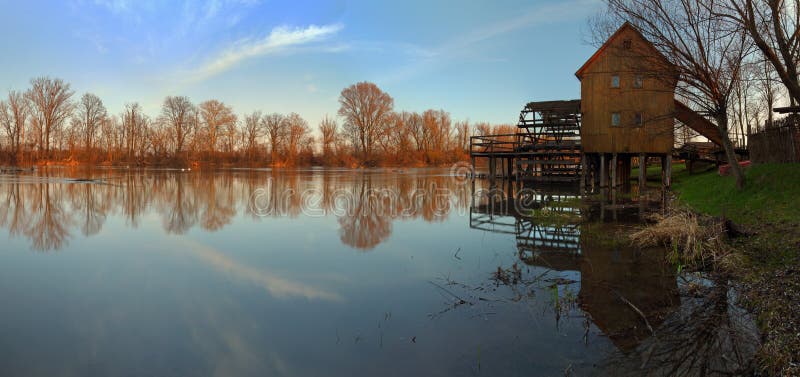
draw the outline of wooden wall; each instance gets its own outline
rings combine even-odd
[[[666,64],[655,54],[651,45],[631,28],[620,30],[582,74],[581,84],[582,114],[581,134],[583,150],[588,153],[670,153],[673,147],[674,136],[673,131],[675,106],[674,101],[675,80],[667,72]],[[620,126],[612,126],[612,115],[615,111],[621,114]],[[634,117],[638,111],[643,114],[643,126],[635,126]],[[643,81],[642,88],[634,88],[634,77],[641,74]],[[612,75],[620,75],[620,88],[612,88]],[[631,42],[626,46],[626,40]]]
[[[800,162],[800,131],[788,127],[784,128],[769,129],[749,136],[748,143],[750,158],[754,163],[769,163]]]

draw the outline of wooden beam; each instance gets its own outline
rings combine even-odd
[[[800,106],[791,106],[787,107],[779,107],[773,108],[773,111],[781,114],[794,113],[800,113]]]

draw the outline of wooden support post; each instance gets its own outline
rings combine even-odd
[[[617,153],[613,153],[612,155],[611,176],[611,188],[616,189],[618,185],[618,164],[618,157]]]
[[[647,159],[646,154],[640,152],[639,157],[639,172],[638,179],[639,191],[639,195],[642,196],[646,188],[646,181]]]
[[[671,185],[672,162],[672,157],[671,155],[667,155],[665,164],[666,164],[665,183],[665,187],[668,191],[670,189]]]
[[[600,187],[600,179],[599,156],[595,154],[592,155],[593,173],[593,192],[598,192]]]
[[[586,191],[587,169],[587,164],[586,155],[582,153],[581,156],[581,163],[580,184],[580,190],[581,194],[585,193]]]
[[[471,171],[470,173],[471,177],[469,177],[473,180],[475,179],[476,163],[476,158],[473,156],[471,156]]]
[[[604,153],[600,153],[600,187],[602,188],[606,188],[607,186],[607,178],[606,161],[606,157]]]

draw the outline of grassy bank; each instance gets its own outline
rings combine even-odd
[[[743,256],[741,264],[733,273],[742,286],[743,303],[755,313],[764,338],[758,361],[764,372],[773,375],[800,375],[800,164],[765,164],[753,166],[746,171],[746,189],[736,190],[734,177],[720,177],[714,169],[691,175],[680,166],[676,169],[673,181],[673,190],[677,195],[679,202],[699,212],[715,216],[723,216],[742,226],[751,235],[730,240],[731,247]]]

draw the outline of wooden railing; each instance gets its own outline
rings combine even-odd
[[[518,151],[521,145],[521,134],[499,134],[497,135],[474,136],[470,137],[470,154],[476,154],[513,152]]]

